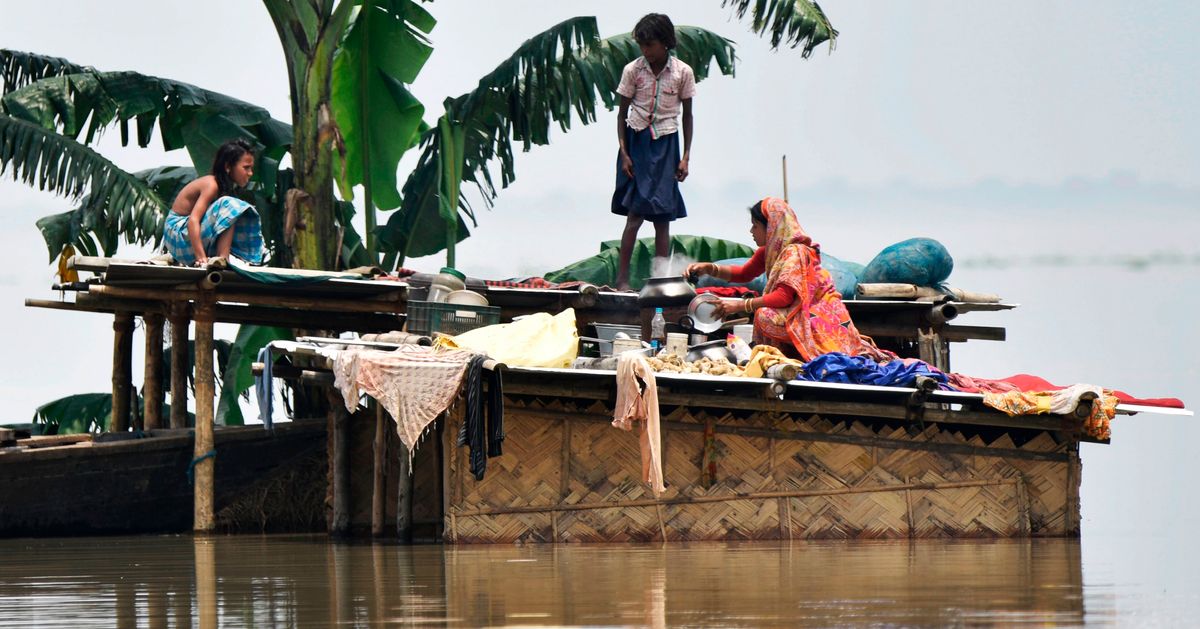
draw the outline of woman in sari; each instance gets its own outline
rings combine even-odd
[[[872,340],[857,331],[828,271],[821,267],[819,246],[802,230],[790,205],[778,198],[766,198],[751,207],[751,234],[758,249],[746,264],[739,266],[722,266],[712,263],[696,263],[688,266],[688,276],[705,274],[733,282],[747,282],[766,271],[767,283],[762,298],[722,299],[718,307],[718,315],[753,314],[754,342],[780,348],[786,353],[808,361],[827,353],[838,352],[853,356],[864,355],[880,362],[896,359],[895,355],[876,346]]]

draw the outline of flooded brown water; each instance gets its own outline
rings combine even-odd
[[[334,544],[321,537],[249,536],[198,539],[176,536],[0,541],[0,627],[249,627],[427,625],[482,626],[675,626],[982,625],[1020,623],[1077,625],[1139,618],[1139,604],[1122,610],[1112,569],[1100,561],[1097,584],[1085,583],[1078,540],[735,543],[588,546],[462,547]]]

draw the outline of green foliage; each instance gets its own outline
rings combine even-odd
[[[129,241],[157,243],[161,237],[161,224],[165,206],[153,188],[137,177],[121,169],[99,154],[69,137],[61,135],[30,122],[0,113],[0,175],[11,168],[13,177],[33,186],[77,199],[82,199],[86,190],[90,193],[81,208],[83,215],[72,219],[61,217],[39,227],[50,244],[54,242],[70,242],[78,239],[79,229],[101,233],[106,242],[113,242],[117,233],[124,233]],[[51,247],[51,259],[63,249]]]
[[[112,408],[112,393],[85,393],[71,395],[46,403],[36,409],[32,421],[35,434],[43,435],[95,433],[104,432],[111,420]],[[144,399],[140,394],[132,401],[134,414],[140,414],[144,406]],[[185,415],[188,426],[195,426],[195,414],[188,411]],[[162,417],[169,417],[171,408],[169,403],[163,402]]]
[[[808,57],[817,46],[826,41],[830,41],[830,50],[835,45],[838,34],[818,4],[809,0],[722,0],[722,6],[731,7],[738,18],[743,20],[748,11],[752,17],[752,31],[760,35],[768,31],[771,35],[771,47],[776,50],[781,43],[788,42],[792,48],[802,46],[802,57]]]
[[[559,270],[545,274],[545,279],[552,282],[583,281],[600,286],[604,285],[613,286],[616,278],[618,263],[619,240],[603,241],[600,253],[571,264]],[[753,254],[754,248],[735,242],[714,238],[683,235],[672,236],[671,248],[672,254],[681,254],[695,261],[708,262],[732,258],[747,257]],[[651,274],[651,266],[654,255],[654,238],[637,240],[632,256],[630,268],[630,283],[633,288],[640,288]]]
[[[0,80],[3,90],[0,95],[6,94],[21,87],[49,77],[86,71],[91,69],[73,63],[62,58],[4,49],[0,51]]]
[[[497,195],[489,167],[497,161],[503,187],[515,180],[513,142],[520,143],[523,150],[549,143],[552,123],[567,132],[574,116],[585,124],[596,120],[596,106],[601,103],[610,108],[616,103],[615,91],[623,67],[641,53],[627,34],[601,41],[594,17],[576,17],[563,22],[527,40],[513,54],[480,80],[474,90],[445,102],[446,111],[435,130],[425,133],[423,154],[403,187],[401,207],[378,232],[381,249],[396,254],[392,257],[398,264],[406,257],[433,254],[469,236],[463,215],[475,222],[472,208],[458,192],[462,182],[475,183],[487,203]],[[703,29],[681,26],[677,54],[696,69],[697,80],[704,78],[713,59],[725,74],[732,74],[735,60],[732,42]],[[456,206],[460,212],[447,212]]]
[[[40,434],[73,434],[104,431],[110,421],[112,412],[112,393],[84,393],[63,397],[40,406],[35,411],[31,422],[41,427]]]
[[[227,362],[223,372],[223,382],[217,407],[215,413],[215,423],[219,425],[244,425],[244,420],[237,400],[239,396],[246,395],[254,380],[250,365],[255,361],[259,351],[269,343],[276,340],[290,340],[295,337],[290,329],[263,326],[241,325],[230,349]]]
[[[335,55],[332,76],[331,108],[345,143],[346,149],[340,174],[337,179],[343,200],[353,200],[353,185],[368,184],[373,205],[382,209],[393,209],[401,204],[396,177],[398,164],[404,153],[418,142],[425,107],[405,88],[417,75],[433,50],[425,36],[435,22],[423,8],[410,0],[402,2],[385,2],[370,0],[364,4]],[[396,15],[382,5],[395,5],[403,15]]]

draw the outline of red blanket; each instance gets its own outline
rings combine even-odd
[[[1056,391],[1065,388],[1051,383],[1037,376],[1026,374],[1021,374],[999,379],[990,379],[974,378],[957,374],[948,374],[951,385],[962,391],[977,393],[988,392],[1000,393],[1015,390],[1027,392],[1048,391]],[[1183,402],[1176,398],[1138,398],[1121,391],[1113,390],[1113,394],[1121,403],[1172,408],[1184,408]]]

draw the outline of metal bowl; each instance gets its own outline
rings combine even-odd
[[[685,360],[689,362],[693,362],[706,357],[712,359],[722,358],[736,364],[736,357],[731,350],[728,349],[724,340],[715,340],[690,347]]]

